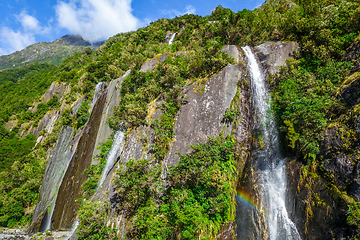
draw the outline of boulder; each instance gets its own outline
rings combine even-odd
[[[288,58],[294,57],[296,53],[299,49],[299,47],[298,43],[294,42],[284,43],[286,42],[267,42],[262,44],[255,47],[254,46],[254,50],[259,52],[260,53],[265,56],[261,63],[269,66],[268,70],[270,74],[274,74],[278,71],[278,67],[283,66],[284,66],[285,62]]]
[[[142,65],[140,70],[138,71],[141,72],[147,72],[152,71],[155,66],[159,63],[161,63],[167,59],[168,54],[163,54],[159,56],[157,56],[147,61]]]

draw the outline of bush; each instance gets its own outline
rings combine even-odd
[[[109,208],[103,202],[99,201],[85,203],[78,211],[80,221],[77,230],[77,238],[80,240],[89,240],[94,239],[92,240],[118,239],[116,235],[117,228],[115,229],[105,226],[109,219],[108,214]]]

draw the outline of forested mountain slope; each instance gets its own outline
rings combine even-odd
[[[359,126],[360,6],[358,1],[323,0],[293,1],[272,0],[253,11],[245,10],[236,13],[219,6],[208,16],[187,15],[170,19],[160,19],[139,30],[115,35],[94,51],[88,48],[67,58],[58,66],[37,63],[0,72],[1,131],[0,168],[0,225],[6,227],[26,226],[30,232],[65,229],[78,222],[77,239],[110,239],[124,235],[131,239],[210,239],[242,236],[242,224],[239,209],[240,202],[235,196],[245,198],[242,191],[247,189],[249,194],[246,198],[253,206],[259,228],[250,234],[266,239],[269,235],[267,215],[256,192],[254,158],[258,150],[264,149],[264,128],[269,122],[261,124],[256,111],[247,54],[240,47],[251,46],[271,93],[271,107],[279,133],[280,147],[286,159],[287,190],[287,211],[302,239],[351,239],[360,236]],[[169,37],[177,31],[173,44],[168,44]]]
[[[90,47],[95,48],[101,45],[104,42],[91,43],[85,40],[79,35],[66,35],[52,42],[40,42],[29,46],[22,50],[6,55],[0,56],[0,70],[22,66],[31,63],[46,63],[58,65],[66,58],[76,52],[80,52],[86,47]]]

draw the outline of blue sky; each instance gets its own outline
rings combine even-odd
[[[120,32],[125,32],[138,29],[145,26],[150,22],[162,18],[171,18],[185,14],[196,14],[202,16],[209,15],[219,4],[236,12],[245,9],[252,10],[262,4],[265,0],[248,0],[244,1],[232,0],[200,0],[196,1],[152,0],[148,1],[140,0],[29,0],[0,0],[0,55],[8,54],[22,49],[36,42],[45,41],[53,41],[58,38],[67,34],[81,34],[86,40],[93,41],[105,40],[114,35]]]

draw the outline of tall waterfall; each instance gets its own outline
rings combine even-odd
[[[103,171],[102,177],[99,184],[99,188],[102,185],[106,177],[113,166],[116,158],[119,153],[121,149],[124,138],[124,133],[120,130],[116,132],[114,136],[113,144],[108,154],[107,158],[107,162],[105,167]]]
[[[173,41],[174,41],[175,37],[177,34],[177,32],[173,33],[169,41],[169,45],[172,45]]]
[[[258,186],[260,207],[265,213],[269,236],[270,240],[277,240],[281,239],[292,240],[296,240],[301,239],[295,225],[289,217],[286,208],[286,189],[287,185],[285,159],[282,158],[279,149],[278,134],[273,116],[272,115],[270,106],[271,98],[269,92],[265,83],[265,79],[261,70],[257,63],[256,59],[249,46],[243,48],[248,60],[248,67],[251,77],[251,86],[255,113],[258,119],[260,127],[259,133],[261,137],[258,139],[261,143],[262,148],[255,151],[254,156],[254,170],[256,174],[255,184]]]

